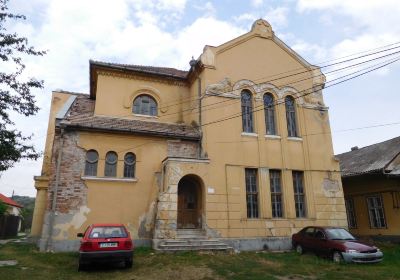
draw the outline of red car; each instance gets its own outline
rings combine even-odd
[[[133,252],[134,248],[132,240],[129,233],[123,224],[93,224],[88,227],[84,233],[78,233],[77,236],[82,238],[79,253],[79,265],[78,269],[82,270],[87,267],[87,265],[93,262],[124,262],[126,268],[132,267],[133,261]]]
[[[334,262],[343,262],[341,261],[360,263],[376,263],[382,261],[383,257],[383,254],[377,247],[368,245],[359,241],[346,230],[342,228],[330,227],[307,227],[292,236],[292,244],[294,249],[300,254],[306,251],[310,251],[320,255],[331,257]]]

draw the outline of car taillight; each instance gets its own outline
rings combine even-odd
[[[92,248],[93,243],[90,241],[86,241],[82,243],[80,247],[80,250],[83,251],[90,251]]]
[[[127,249],[132,249],[132,245],[133,245],[131,240],[128,240],[124,242],[124,247]]]

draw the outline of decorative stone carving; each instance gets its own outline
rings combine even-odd
[[[232,84],[230,79],[226,77],[223,80],[218,83],[214,84],[211,84],[206,87],[206,92],[208,93],[215,94],[219,94],[227,92],[230,92],[232,89]]]
[[[258,19],[253,23],[251,31],[260,35],[264,37],[272,37],[273,32],[272,29],[271,25],[265,20],[263,19]]]

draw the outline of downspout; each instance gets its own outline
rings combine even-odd
[[[198,82],[198,104],[199,112],[198,119],[200,132],[199,149],[199,153],[198,157],[201,158],[202,158],[203,151],[202,150],[202,141],[203,137],[202,128],[202,105],[201,86],[201,78],[199,77],[197,78]]]
[[[57,159],[55,184],[54,189],[52,202],[50,215],[49,224],[49,229],[47,242],[46,247],[46,251],[50,251],[53,247],[53,229],[56,212],[57,195],[59,186],[60,176],[60,167],[62,159],[62,155],[64,138],[63,139],[64,134],[64,130],[65,129],[61,128],[60,139],[60,146]]]

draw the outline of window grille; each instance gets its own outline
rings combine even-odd
[[[281,172],[278,170],[270,170],[270,179],[271,199],[272,211],[272,215],[274,218],[279,217],[283,217],[282,193],[281,182]]]
[[[97,176],[97,169],[98,159],[98,155],[97,151],[93,150],[89,150],[86,154],[86,158],[85,165],[84,175],[89,176]]]
[[[346,215],[347,213],[348,227],[351,228],[357,228],[356,217],[355,211],[354,202],[353,198],[347,198],[345,199]]]
[[[134,178],[135,176],[135,168],[136,158],[135,154],[131,153],[126,153],[124,159],[124,177],[127,178]]]
[[[274,98],[273,98],[272,94],[268,93],[266,93],[263,98],[264,104],[265,121],[266,129],[266,134],[269,135],[276,135],[275,114]]]
[[[141,95],[136,98],[135,99],[133,103],[133,109],[132,109],[134,114],[148,115],[153,116],[157,116],[157,104],[155,100],[151,96],[147,95]]]
[[[106,155],[104,175],[108,177],[116,177],[117,164],[118,158],[117,154],[114,152],[108,152]]]
[[[257,176],[257,169],[245,169],[246,192],[247,212],[247,217],[250,218],[257,218],[259,217],[258,204],[258,197]]]
[[[288,136],[291,137],[298,137],[298,133],[297,129],[296,118],[295,103],[294,98],[290,96],[286,96],[285,100],[286,112],[287,126],[288,132]]]
[[[292,174],[293,179],[294,195],[295,204],[296,216],[298,218],[302,218],[306,217],[305,193],[304,188],[304,173],[300,171],[293,171]]]
[[[253,115],[252,100],[252,96],[250,92],[248,91],[242,91],[241,97],[242,117],[243,132],[247,132],[250,133],[254,132],[253,123]]]
[[[386,228],[386,223],[384,214],[384,210],[382,198],[380,195],[375,196],[367,197],[367,203],[370,221],[370,224],[372,228]]]

